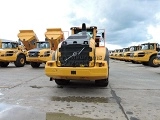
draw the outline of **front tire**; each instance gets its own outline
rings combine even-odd
[[[154,67],[160,67],[158,66],[160,65],[155,62],[156,58],[155,54],[154,56],[151,57],[149,61],[149,66]]]
[[[18,56],[16,60],[14,63],[16,67],[23,67],[24,66],[26,62],[26,58],[25,55],[22,54],[18,55]]]
[[[32,69],[33,68],[38,68],[40,65],[40,63],[36,62],[31,62]]]

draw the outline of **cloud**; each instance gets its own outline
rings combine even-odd
[[[78,24],[84,21],[89,20],[86,22],[90,25],[92,24],[96,25],[101,28],[105,28],[106,30],[107,41],[109,44],[113,44],[125,47],[131,43],[138,43],[141,41],[147,41],[153,39],[158,34],[153,34],[153,32],[149,32],[149,26],[159,24],[160,15],[158,14],[160,10],[160,6],[159,8],[160,2],[157,0],[152,1],[148,0],[129,0],[131,1],[125,0],[118,1],[116,0],[104,0],[100,1],[96,0],[93,1],[89,0],[83,0],[82,2],[76,1],[72,2],[73,7],[74,15],[75,15],[74,20],[69,21],[74,24]],[[76,8],[81,11],[74,10]]]
[[[44,34],[47,28],[61,27],[64,30],[70,30],[70,27],[75,26],[80,26],[84,22],[89,26],[96,26],[99,28],[106,29],[106,40],[109,45],[113,45],[119,47],[119,46],[124,47],[128,47],[129,44],[135,43],[139,43],[145,41],[153,41],[155,38],[157,42],[159,38],[159,33],[157,32],[160,28],[160,4],[159,0],[119,0],[121,1],[113,0],[85,0],[81,1],[73,0],[60,0],[56,1],[50,0],[39,0],[41,1],[33,0],[7,0],[3,1],[0,1],[1,6],[0,9],[1,20],[0,23],[0,38],[3,38],[17,40],[17,35],[20,29],[33,29],[37,35],[40,40],[44,40]]]

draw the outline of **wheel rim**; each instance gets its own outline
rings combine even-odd
[[[156,63],[156,59],[154,59],[153,62],[154,65],[159,65]]]
[[[20,60],[21,65],[22,64],[24,64],[24,59],[22,57]]]

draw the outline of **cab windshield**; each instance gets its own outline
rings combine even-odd
[[[2,49],[11,48],[17,48],[18,46],[18,44],[17,43],[7,42],[2,42]]]
[[[89,37],[93,37],[93,33],[91,32],[86,32]],[[81,35],[82,35],[82,32],[77,33]]]
[[[123,51],[124,52],[126,52],[130,50],[128,48],[124,48]]]
[[[135,47],[130,47],[130,51],[135,51]]]
[[[50,48],[50,46],[49,42],[37,42],[37,48]]]
[[[154,45],[152,44],[142,44],[142,50],[145,50],[154,49]]]

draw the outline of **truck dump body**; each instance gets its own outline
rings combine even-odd
[[[32,49],[36,48],[36,44],[35,43],[39,41],[39,40],[33,30],[19,30],[18,37],[20,42],[21,41],[25,47],[27,51]]]

